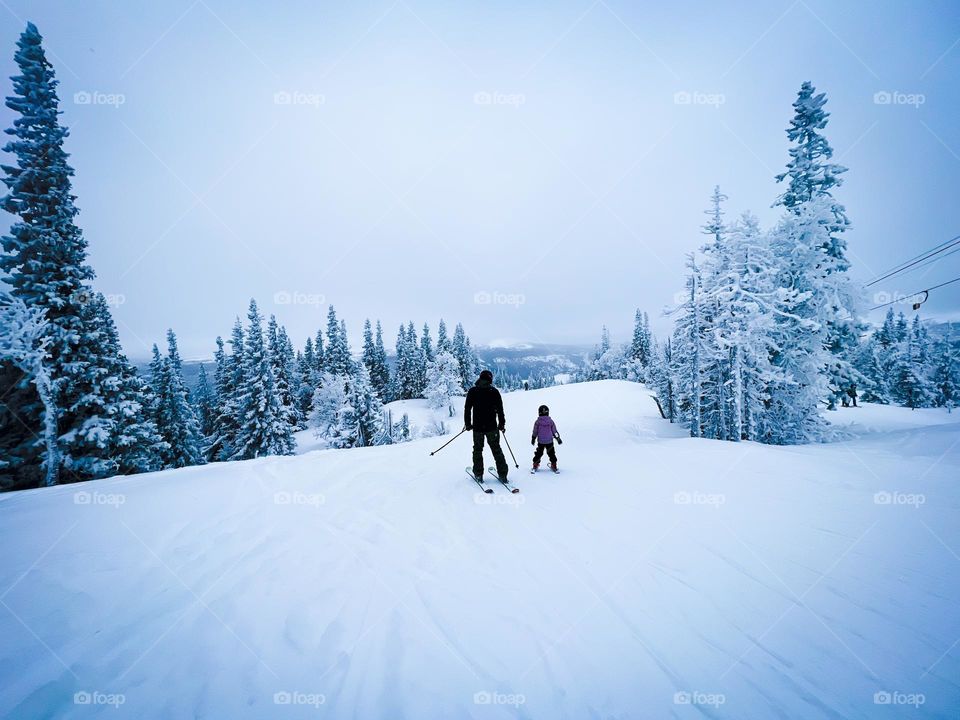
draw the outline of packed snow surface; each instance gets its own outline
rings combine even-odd
[[[471,440],[462,436],[435,457],[428,454],[447,438],[430,438],[401,445],[220,464],[0,496],[0,715],[13,718],[677,718],[954,718],[960,703],[960,487],[960,414],[868,406],[829,413],[851,438],[830,444],[782,447],[692,439],[660,418],[647,390],[636,384],[608,380],[505,395],[509,439],[522,469],[511,473],[522,493],[482,495],[466,475]],[[561,433],[560,474],[528,475],[530,429],[541,403],[548,404]]]

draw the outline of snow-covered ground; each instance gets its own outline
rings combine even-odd
[[[466,435],[432,458],[440,437],[392,446],[215,465],[0,496],[0,714],[16,718],[687,718],[954,718],[960,703],[960,487],[960,414],[867,406],[831,414],[854,438],[833,444],[782,448],[691,439],[662,420],[642,386],[610,381],[506,395],[509,438],[524,469],[530,460],[529,431],[540,403],[549,403],[563,439],[560,474],[514,475],[522,493],[482,496],[464,473],[470,444]]]

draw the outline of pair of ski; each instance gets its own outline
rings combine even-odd
[[[475,476],[471,467],[466,467],[465,469],[470,478],[475,481],[484,492],[489,494],[493,493],[493,488],[487,485],[482,478]],[[502,485],[512,493],[518,493],[519,489],[507,480],[500,477],[493,467],[488,468],[488,472],[499,481]]]

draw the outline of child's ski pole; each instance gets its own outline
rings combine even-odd
[[[456,439],[465,432],[468,430],[465,427],[461,432],[456,435],[445,443],[438,449],[430,453],[430,456],[432,456],[444,448]]]
[[[506,434],[504,429],[503,436],[514,462],[516,468],[519,468],[519,464],[517,462],[514,454],[507,438]]]

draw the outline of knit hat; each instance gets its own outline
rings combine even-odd
[[[493,381],[493,373],[489,370],[484,370],[480,373],[479,378],[481,380],[485,380],[491,382]]]

